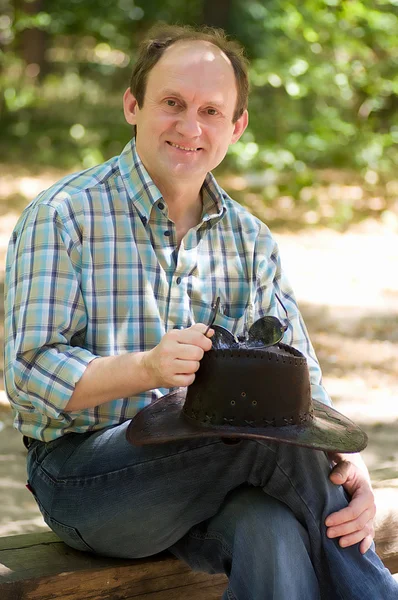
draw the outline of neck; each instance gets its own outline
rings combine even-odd
[[[195,196],[187,197],[187,193],[177,197],[174,195],[171,197],[163,196],[168,207],[169,217],[175,224],[177,237],[177,245],[179,246],[186,233],[192,228],[197,226],[200,222],[202,213],[202,200],[200,191]]]
[[[152,179],[161,193],[165,202],[168,207],[169,217],[175,224],[177,228],[180,226],[187,229],[196,225],[200,222],[202,211],[202,204],[201,189],[203,182],[199,184],[194,182],[157,182],[156,177]]]
[[[180,193],[173,192],[172,194],[167,193],[160,190],[165,201],[168,207],[169,216],[172,221],[177,224],[181,220],[185,220],[189,219],[197,222],[195,224],[199,223],[202,212],[202,202],[201,191],[197,189],[193,190],[191,188],[187,190],[180,190]]]
[[[190,180],[186,179],[182,180],[171,176],[165,179],[163,176],[157,177],[157,174],[152,172],[152,169],[146,165],[142,158],[141,159],[144,165],[153,182],[155,183],[168,207],[169,218],[173,221],[177,230],[178,244],[189,229],[198,225],[201,219],[203,205],[202,204],[201,189],[204,181],[204,177]]]

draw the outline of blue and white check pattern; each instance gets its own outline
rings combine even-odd
[[[132,140],[120,155],[99,166],[64,178],[40,195],[25,209],[14,230],[9,247],[6,266],[5,371],[6,390],[15,414],[15,427],[25,435],[46,441],[54,439],[68,432],[83,432],[121,423],[168,390],[159,389],[128,398],[121,398],[94,408],[71,413],[64,410],[77,382],[90,362],[97,357],[152,349],[169,329],[209,321],[213,300],[220,295],[221,309],[216,322],[239,336],[257,318],[269,314],[285,318],[275,297],[276,291],[289,313],[289,328],[283,340],[301,350],[308,359],[314,398],[330,405],[330,401],[322,385],[320,369],[292,292],[282,270],[277,246],[268,228],[228,196],[209,173],[202,188],[203,210],[201,223],[188,232],[177,250],[175,225],[168,217],[167,206],[142,164]]]

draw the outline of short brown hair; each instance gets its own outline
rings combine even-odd
[[[230,60],[235,74],[237,89],[237,101],[233,117],[233,124],[239,119],[247,107],[249,90],[248,73],[248,62],[244,54],[243,48],[235,41],[229,40],[223,30],[205,26],[196,28],[186,25],[182,26],[162,24],[157,24],[150,29],[145,40],[140,45],[138,56],[130,81],[130,89],[137,101],[139,108],[143,106],[148,74],[164,53],[165,49],[177,42],[182,40],[207,41],[218,47]]]

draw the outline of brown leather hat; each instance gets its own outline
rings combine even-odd
[[[311,398],[309,373],[306,359],[296,348],[282,344],[275,346],[258,349],[233,348],[226,350],[211,350],[205,353],[193,384],[187,388],[180,388],[162,397],[140,411],[129,424],[126,435],[129,442],[134,445],[157,444],[178,440],[208,437],[257,439],[288,443],[326,451],[359,452],[367,445],[367,436],[358,426],[333,408]]]

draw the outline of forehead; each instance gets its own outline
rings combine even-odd
[[[209,42],[192,40],[183,40],[175,43],[165,50],[164,54],[149,73],[147,84],[160,91],[160,88],[165,86],[170,87],[177,85],[199,89],[213,90],[222,88],[230,93],[236,93],[236,82],[233,67],[228,57],[216,46]]]
[[[179,63],[177,62],[186,63],[188,60],[190,64],[196,64],[201,63],[209,65],[215,63],[219,66],[232,69],[231,63],[229,59],[223,51],[215,45],[210,42],[202,40],[180,40],[167,47],[158,63],[162,62],[169,65]]]

